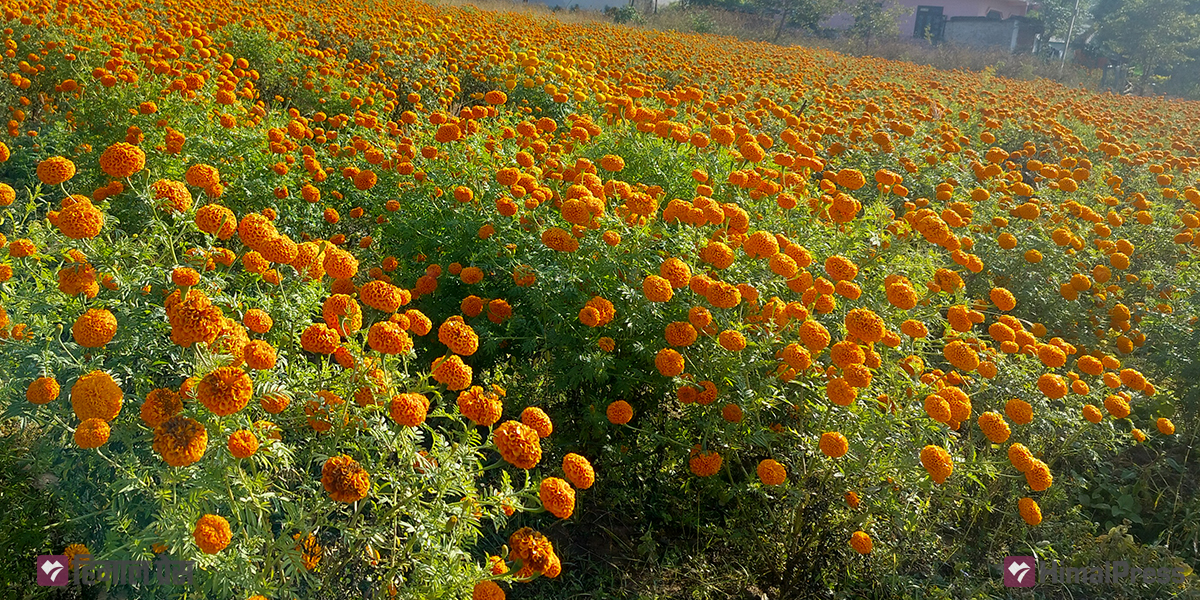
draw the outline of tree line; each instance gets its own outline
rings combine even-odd
[[[1048,55],[1062,52],[1064,40],[1071,39],[1066,52],[1068,61],[1080,60],[1087,66],[1120,65],[1133,86],[1141,93],[1157,93],[1200,98],[1200,0],[1038,0],[1031,3],[1028,16],[1040,20],[1046,28],[1042,38],[1048,42],[1039,46]],[[755,13],[775,20],[774,39],[778,40],[785,28],[820,35],[832,34],[821,26],[834,14],[848,13],[854,22],[844,34],[861,40],[869,47],[872,41],[899,34],[897,22],[907,8],[889,0],[683,0],[686,7],[707,7]]]

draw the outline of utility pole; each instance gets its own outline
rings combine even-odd
[[[1060,65],[1060,77],[1061,77],[1065,68],[1065,63],[1071,40],[1076,19],[1078,14],[1079,4],[1079,0],[1076,0],[1073,13],[1064,47],[1061,64]]]

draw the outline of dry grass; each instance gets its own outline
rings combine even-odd
[[[423,0],[427,3],[436,6],[474,7],[484,11],[517,13],[536,18],[549,19],[555,19],[561,22],[571,24],[605,22],[612,22],[599,11],[590,11],[586,10],[570,11],[565,9],[556,11],[544,4],[537,2],[520,2],[512,0]]]
[[[868,56],[914,63],[944,70],[989,71],[996,76],[1024,80],[1047,78],[1069,85],[1093,88],[1097,85],[1101,74],[1099,70],[1091,71],[1069,64],[1060,72],[1060,63],[1029,55],[1014,55],[1002,50],[989,51],[947,44],[932,46],[922,41],[899,38],[883,41],[874,41],[868,49],[860,41],[846,38],[830,39],[785,29],[777,42],[780,46],[797,46],[821,48],[853,56]],[[777,21],[757,14],[711,8],[685,8],[676,3],[655,13],[643,12],[642,23],[633,26],[663,31],[691,32],[730,36],[749,41],[774,41]],[[555,10],[536,2],[519,2],[512,0],[425,0],[432,4],[448,6],[473,6],[482,10],[517,13],[574,24],[612,21],[599,11],[579,10]]]

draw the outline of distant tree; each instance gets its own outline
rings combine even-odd
[[[1097,21],[1099,40],[1108,48],[1127,57],[1142,70],[1139,85],[1144,87],[1153,73],[1160,68],[1170,68],[1191,60],[1190,54],[1200,47],[1200,0],[1101,0],[1092,12]]]
[[[1040,20],[1044,26],[1044,36],[1048,37],[1066,38],[1073,14],[1075,14],[1075,0],[1039,0],[1037,9],[1030,12],[1028,16]],[[1079,0],[1079,11],[1075,22],[1074,33],[1078,35],[1088,30],[1092,21],[1092,10],[1095,0]],[[1074,40],[1071,45],[1075,45]]]
[[[778,41],[785,25],[816,31],[819,27],[819,23],[843,9],[845,5],[844,0],[752,0],[754,6],[766,14],[774,13],[779,14],[780,20],[777,25],[774,40]]]
[[[849,36],[862,40],[865,47],[869,50],[871,42],[883,38],[893,38],[899,36],[899,22],[902,17],[911,14],[912,8],[895,3],[889,3],[882,0],[857,0],[850,11],[854,21],[848,32]]]

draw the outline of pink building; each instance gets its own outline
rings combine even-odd
[[[990,17],[1004,19],[1013,16],[1025,16],[1029,8],[1029,3],[1024,0],[899,0],[901,4],[913,8],[913,13],[900,22],[900,34],[905,37],[924,38],[927,30],[936,37],[940,37],[940,28],[947,19],[954,17]]]
[[[936,39],[941,39],[943,26],[947,20],[953,17],[991,17],[997,19],[1006,19],[1012,16],[1025,16],[1029,9],[1030,3],[1025,0],[888,0],[888,4],[897,3],[910,9],[910,13],[900,19],[899,28],[901,37],[925,38],[927,30]],[[853,18],[847,13],[841,13],[832,17],[824,25],[836,29],[847,29],[853,22]]]

